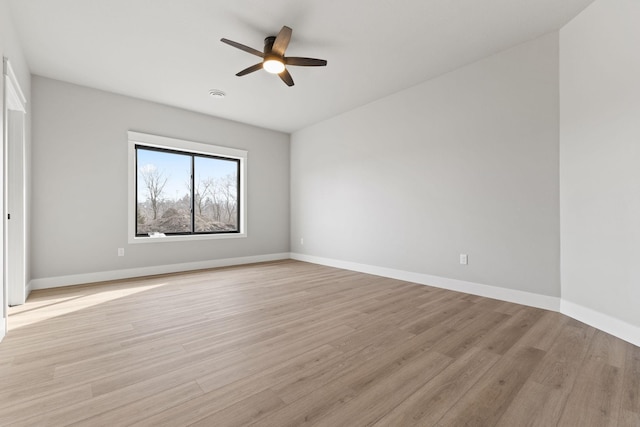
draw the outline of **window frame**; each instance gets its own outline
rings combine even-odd
[[[128,243],[152,243],[217,239],[242,238],[247,237],[247,225],[246,216],[247,208],[246,175],[248,151],[187,140],[166,137],[132,131],[128,131],[128,207],[127,211],[128,217]],[[136,147],[171,152],[178,154],[190,154],[218,158],[235,160],[239,161],[238,190],[238,231],[178,233],[157,237],[141,235],[136,235],[137,227],[136,221],[137,205],[137,170]]]

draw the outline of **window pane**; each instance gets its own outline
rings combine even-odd
[[[194,194],[195,232],[207,232],[238,231],[238,161],[203,157],[196,156],[194,166],[195,172],[194,181],[195,189]]]
[[[138,148],[137,153],[137,229],[136,234],[146,234],[154,232],[165,233],[178,233],[191,232],[191,198],[190,194],[191,156]]]

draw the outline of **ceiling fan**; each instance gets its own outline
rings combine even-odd
[[[285,51],[290,41],[292,33],[292,29],[284,25],[276,37],[270,36],[265,38],[264,43],[264,51],[262,52],[247,46],[225,38],[220,39],[222,42],[259,57],[263,58],[263,61],[247,68],[237,73],[236,76],[243,76],[261,69],[273,74],[278,74],[283,81],[290,87],[295,84],[285,65],[298,66],[326,66],[328,61],[321,59],[298,57],[285,57]]]

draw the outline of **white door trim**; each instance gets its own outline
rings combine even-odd
[[[18,188],[11,187],[11,192],[17,194],[18,198],[12,198],[14,203],[16,199],[23,206],[26,201],[24,176],[25,172],[24,151],[25,147],[26,117],[26,99],[14,72],[8,59],[3,56],[3,109],[2,132],[3,138],[2,157],[0,174],[3,206],[2,211],[3,217],[1,235],[2,247],[0,257],[2,261],[2,297],[0,339],[5,335],[7,328],[9,294],[7,260],[9,241],[7,218],[8,210],[10,183],[8,179],[9,149],[10,135],[12,143],[16,142],[19,146],[18,155],[18,162],[16,173],[24,178],[17,183]],[[25,261],[26,234],[21,231],[16,234],[21,241],[16,249],[22,260],[19,270],[24,272],[21,282],[26,280]],[[22,208],[22,230],[27,226],[24,217],[26,213]],[[23,283],[22,299],[23,303],[26,287]],[[13,240],[11,248],[14,249]],[[12,119],[10,115],[14,115]]]

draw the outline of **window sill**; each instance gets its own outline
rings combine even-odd
[[[180,235],[156,237],[130,237],[127,243],[134,244],[159,243],[192,241],[207,240],[229,239],[242,238],[247,238],[246,233],[226,233],[224,234],[214,234],[192,235]]]

